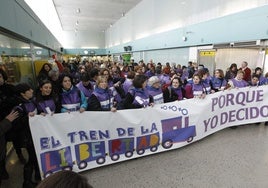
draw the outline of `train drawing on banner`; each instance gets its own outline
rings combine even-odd
[[[118,161],[123,154],[127,158],[131,158],[135,153],[140,156],[144,154],[146,150],[150,150],[150,152],[156,152],[161,146],[165,149],[170,149],[174,143],[185,142],[192,142],[196,134],[196,129],[195,125],[189,125],[189,116],[184,117],[180,116],[177,117],[166,119],[161,120],[161,126],[162,130],[161,139],[159,132],[152,133],[135,137],[130,137],[118,138],[106,141],[85,142],[75,145],[74,146],[76,160],[77,161],[73,162],[71,150],[70,146],[56,150],[43,153],[39,156],[41,156],[42,171],[45,178],[51,174],[56,171],[62,170],[72,170],[73,165],[77,165],[79,169],[85,169],[89,163],[95,161],[98,165],[102,165],[106,162],[108,157],[113,161]],[[106,150],[106,143],[108,148]]]

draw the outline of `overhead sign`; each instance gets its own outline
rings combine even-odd
[[[200,51],[200,54],[199,52],[200,56],[215,56],[216,53],[213,49],[213,51]]]

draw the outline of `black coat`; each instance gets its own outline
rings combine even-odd
[[[29,120],[28,113],[26,109],[25,104],[31,102],[30,100],[27,100],[21,97],[16,97],[15,99],[16,107],[13,109],[19,112],[19,117],[12,122],[12,128],[8,131],[6,135],[6,139],[10,141],[16,142],[20,144],[20,147],[24,147],[28,144],[32,142],[32,137],[29,124]]]
[[[163,91],[163,95],[164,103],[176,101],[178,100],[178,96],[176,92],[169,86],[170,87],[165,88]],[[184,90],[182,87],[182,94],[184,97]]]
[[[0,121],[4,119],[11,111],[14,106],[16,106],[15,97],[16,99],[15,92],[15,86],[12,86],[14,85],[4,83],[4,84],[0,86],[0,108],[1,106],[0,115]]]
[[[12,126],[11,122],[9,120],[5,119],[3,119],[0,123],[0,161],[4,159],[5,159],[6,153],[6,145],[5,134]]]

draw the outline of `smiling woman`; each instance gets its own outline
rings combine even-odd
[[[49,114],[51,115],[55,113],[59,113],[60,111],[60,104],[58,95],[54,93],[51,81],[47,80],[40,84],[39,89],[37,92],[36,97],[36,101],[38,113],[44,115]]]
[[[59,81],[61,85],[60,97],[61,105],[61,112],[67,112],[69,113],[73,111],[79,111],[80,113],[84,112],[87,108],[88,104],[87,105],[87,100],[83,92],[78,89],[74,84],[73,86],[73,79],[71,75],[67,74],[62,74],[59,79]]]
[[[91,111],[110,111],[115,112],[116,110],[116,106],[117,102],[115,98],[117,93],[115,92],[114,88],[110,88],[108,87],[108,83],[107,76],[103,75],[104,76],[98,76],[96,83],[96,87],[93,92],[88,101],[88,110]]]

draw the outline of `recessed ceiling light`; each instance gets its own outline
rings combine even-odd
[[[80,13],[81,12],[79,7],[76,11],[76,13]]]
[[[76,21],[76,25],[79,25],[79,21]]]
[[[76,27],[74,31],[77,32],[78,30]]]

